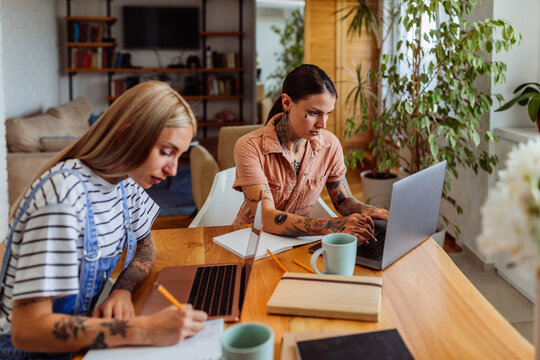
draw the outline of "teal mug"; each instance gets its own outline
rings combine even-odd
[[[224,332],[221,338],[221,342],[223,354],[222,359],[229,360],[273,360],[274,346],[274,332],[270,327],[264,324],[255,322],[249,323],[241,323],[228,327]]]
[[[357,239],[354,235],[342,233],[334,233],[323,236],[322,241],[322,247],[314,252],[311,259],[311,267],[319,274],[326,274],[353,275],[355,266],[357,247]],[[323,255],[325,269],[324,273],[318,270],[316,264],[317,260],[320,255]]]

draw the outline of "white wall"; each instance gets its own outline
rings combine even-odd
[[[59,105],[59,88],[58,39],[55,0],[2,0],[0,4],[0,142],[0,240],[7,235],[8,204],[6,159],[7,153],[5,134],[5,119],[10,117],[25,116],[41,112],[52,106]]]
[[[0,242],[7,236],[9,207],[8,202],[7,169],[6,160],[6,152],[5,129],[4,122],[5,124],[4,87],[4,80],[3,61],[4,45],[3,34],[4,14],[3,7],[6,0],[0,0],[0,125],[1,123],[0,130]]]
[[[111,34],[118,44],[116,50],[121,52],[128,51],[132,54],[132,65],[136,66],[151,67],[166,66],[170,64],[180,55],[185,63],[189,55],[196,54],[201,58],[202,50],[194,51],[179,51],[161,50],[157,52],[150,50],[126,50],[122,48],[123,43],[122,22],[122,7],[126,5],[157,6],[201,6],[202,0],[155,0],[151,2],[144,0],[116,0],[111,3],[111,16],[118,18],[112,27]],[[254,57],[255,49],[255,6],[253,1],[244,1],[243,16],[243,29],[246,34],[243,41],[244,53],[243,63],[245,68],[244,81],[245,98],[243,108],[245,122],[255,121],[255,61]],[[81,73],[74,77],[74,97],[83,95],[89,97],[95,112],[102,112],[108,105],[105,96],[107,96],[107,74]],[[236,31],[238,27],[238,0],[233,0],[207,1],[207,31]],[[71,2],[71,16],[106,16],[105,1],[85,0]],[[207,44],[212,45],[212,50],[223,51],[238,51],[238,41],[236,37],[229,37],[215,38],[208,38]],[[238,111],[237,101],[213,101],[208,101],[208,116],[227,108],[237,115]],[[60,86],[61,90],[61,98],[65,101],[69,100],[68,85],[68,76],[62,73]],[[202,107],[199,102],[189,101],[197,117],[202,115]],[[65,0],[57,4],[58,17],[63,18],[66,13]],[[156,78],[159,74],[118,74],[119,78],[134,75],[139,75],[145,79]],[[183,75],[167,74],[172,80],[180,82]],[[66,39],[65,22],[61,28],[61,38]],[[66,51],[64,51],[61,59],[62,67],[66,65]]]
[[[521,44],[515,47],[508,53],[493,54],[493,60],[506,63],[508,67],[506,75],[507,79],[506,83],[492,86],[493,92],[502,94],[506,101],[514,97],[513,90],[523,82],[540,82],[540,22],[538,21],[540,13],[540,0],[521,0],[517,3],[505,0],[494,0],[493,17],[508,20],[523,37]],[[491,116],[490,129],[505,127],[522,127],[535,126],[528,117],[527,107],[515,106],[503,112],[493,112],[498,106],[493,106]]]
[[[59,105],[59,93],[58,89],[59,79],[59,64],[57,22],[55,11],[55,0],[4,0],[2,4],[3,59],[5,95],[5,114],[6,118],[40,113],[49,107]]]

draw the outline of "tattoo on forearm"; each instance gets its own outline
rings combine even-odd
[[[103,323],[100,325],[103,327],[109,328],[110,334],[113,335],[120,335],[124,338],[128,337],[127,336],[127,330],[133,326],[129,326],[128,320],[125,320],[113,319],[113,322]]]
[[[244,197],[246,201],[253,203],[257,203],[258,201],[257,199],[251,198],[246,195],[246,193],[244,193]]]
[[[285,229],[279,234],[286,236],[301,236],[314,235],[321,234],[323,231],[328,230],[332,232],[339,232],[343,230],[348,219],[339,219],[335,220],[329,219],[319,219],[305,218],[304,222],[303,220],[298,220],[296,224],[293,224]]]
[[[88,351],[92,349],[101,349],[108,348],[108,346],[105,342],[105,336],[104,332],[100,332],[91,344],[81,349],[82,353]]]
[[[287,218],[287,214],[285,213],[280,213],[276,215],[275,214],[274,221],[277,225],[281,225],[285,222]]]
[[[150,233],[147,236],[138,242],[135,254],[131,262],[125,270],[120,275],[113,288],[113,290],[117,290],[121,289],[130,291],[132,293],[139,287],[149,274],[155,262],[156,256],[156,249],[152,240]]]
[[[67,341],[72,335],[74,339],[76,339],[80,331],[86,335],[86,327],[84,323],[87,319],[83,317],[75,316],[66,316],[57,321],[54,326],[52,333],[55,338],[63,341]]]
[[[362,203],[352,196],[348,183],[345,178],[334,182],[328,182],[326,185],[334,206],[338,212],[342,215],[347,216],[353,213],[364,213],[366,205]]]
[[[40,298],[33,298],[25,299],[17,301],[14,305],[14,308],[20,308],[25,307],[32,304],[45,301],[50,301],[50,298],[44,297]]]

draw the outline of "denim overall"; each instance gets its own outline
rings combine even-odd
[[[0,281],[3,281],[8,265],[13,237],[16,226],[27,209],[33,197],[42,184],[55,174],[63,172],[75,175],[83,186],[86,200],[86,217],[85,221],[83,258],[79,268],[79,294],[53,299],[53,313],[59,313],[83,316],[90,316],[97,300],[110,275],[116,266],[127,240],[127,252],[123,267],[124,271],[135,253],[136,241],[132,228],[125,191],[124,182],[119,183],[122,195],[124,227],[127,235],[120,243],[117,249],[111,254],[107,256],[102,256],[97,237],[93,211],[86,186],[83,180],[77,172],[71,169],[61,169],[52,172],[42,179],[29,195],[24,200],[11,227],[9,235],[5,245],[5,251],[0,274]],[[41,353],[27,352],[14,348],[11,342],[10,334],[0,335],[0,359],[18,360],[25,359],[71,359],[74,353]]]

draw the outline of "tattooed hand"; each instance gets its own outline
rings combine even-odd
[[[377,208],[373,206],[365,205],[364,212],[363,210],[362,214],[367,215],[372,218],[375,219],[388,221],[389,211],[383,208]]]
[[[377,241],[373,233],[374,225],[373,221],[370,216],[362,214],[353,214],[346,217],[347,221],[344,227],[338,232],[349,233],[357,237],[358,241],[362,242]]]

